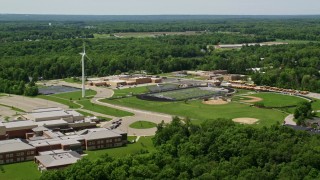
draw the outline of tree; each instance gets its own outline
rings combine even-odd
[[[310,102],[309,102],[303,101],[305,102],[300,102],[297,106],[294,112],[294,118],[297,119],[297,123],[300,125],[304,125],[305,124],[304,120],[307,118],[312,118],[313,114],[312,113],[312,107]]]

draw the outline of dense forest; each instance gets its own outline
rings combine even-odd
[[[182,121],[175,117],[170,125],[159,124],[157,132],[153,140],[156,150],[151,152],[144,152],[129,155],[119,158],[112,158],[106,154],[98,160],[94,162],[84,158],[74,165],[64,170],[58,171],[49,171],[44,173],[41,178],[46,180],[73,179],[173,179],[289,179],[320,179],[320,156],[319,158],[320,137],[316,135],[312,135],[305,132],[296,131],[288,127],[276,125],[269,128],[256,128],[248,126],[236,124],[230,120],[222,119],[207,122],[199,126],[190,123],[188,120]]]
[[[34,82],[40,79],[51,79],[80,76],[80,58],[79,54],[82,50],[83,43],[85,42],[88,55],[91,60],[87,61],[86,72],[87,76],[103,76],[138,70],[146,70],[151,74],[157,74],[180,70],[196,69],[202,70],[225,69],[232,73],[250,74],[257,85],[266,85],[320,92],[320,54],[319,31],[319,23],[320,19],[316,16],[306,17],[247,17],[239,18],[231,17],[225,18],[221,17],[200,19],[166,20],[162,19],[157,21],[146,20],[118,21],[53,21],[50,26],[47,21],[0,21],[0,80],[3,85],[0,88],[0,92],[19,94],[36,94],[37,90],[29,81],[31,76]],[[273,41],[277,39],[308,40],[313,42],[274,46],[252,46],[244,47],[240,50],[228,50],[224,51],[207,48],[208,45]],[[173,35],[143,38],[117,38],[112,36],[108,38],[94,38],[96,34],[123,32],[153,32],[155,31],[165,32],[172,31],[200,31],[193,35]],[[248,69],[258,67],[264,72],[253,72]]]

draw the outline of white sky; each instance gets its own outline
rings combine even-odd
[[[0,0],[0,13],[29,14],[72,14],[95,15],[147,15],[178,14],[191,14],[214,15],[293,15],[320,14],[320,0]]]

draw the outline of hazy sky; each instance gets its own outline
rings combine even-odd
[[[288,14],[292,15],[303,14],[320,14],[320,0],[0,0],[0,13],[31,14],[77,14],[108,15],[148,15],[171,14],[199,14],[222,15],[284,15]]]

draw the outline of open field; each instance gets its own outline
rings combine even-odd
[[[96,104],[90,102],[90,100],[82,100],[77,102],[83,106],[83,109],[86,109],[95,112],[107,115],[109,115],[117,117],[130,116],[134,115],[135,114],[128,112],[112,108]]]
[[[37,170],[37,166],[33,161],[29,161],[27,162],[23,162],[11,164],[3,165],[0,166],[0,179],[3,180],[34,180],[40,178],[41,174],[40,171]]]
[[[76,104],[68,99],[64,99],[60,98],[50,95],[38,95],[37,98],[45,99],[46,100],[55,102],[66,105],[67,106],[70,108],[74,108],[76,109],[82,107],[80,106],[77,104]]]
[[[251,96],[258,97],[263,99],[263,100],[259,102],[263,103],[266,107],[279,107],[292,106],[296,105],[300,102],[306,101],[308,100],[299,97],[287,95],[274,93],[259,93],[257,94],[253,94],[249,96]]]
[[[73,92],[63,93],[51,95],[52,96],[61,98],[71,100],[69,99],[74,100],[78,100],[82,99],[82,91],[75,91],[77,92]],[[86,90],[86,97],[91,97],[97,94],[96,91],[92,90]]]
[[[129,125],[129,127],[137,129],[146,129],[153,128],[157,126],[158,125],[152,122],[146,121],[137,121]]]
[[[77,112],[85,116],[91,116],[91,117],[95,115],[92,114],[84,111],[78,110],[76,110]]]
[[[135,143],[131,144],[127,144],[127,146],[115,148],[101,150],[91,151],[87,151],[85,152],[89,155],[85,157],[93,161],[96,160],[102,155],[108,153],[110,156],[115,157],[122,157],[130,154],[134,154],[139,152],[142,150],[146,150],[150,151],[154,150],[154,147],[152,141],[152,137],[140,137],[139,141]]]
[[[135,108],[164,113],[186,117],[192,118],[194,123],[201,123],[206,120],[214,119],[219,118],[228,118],[232,119],[235,118],[244,117],[255,118],[260,120],[257,126],[268,126],[273,124],[277,122],[282,122],[286,115],[278,111],[270,109],[263,109],[252,107],[248,105],[236,103],[231,102],[231,103],[224,105],[215,106],[203,104],[201,100],[197,100],[186,102],[164,102],[146,101],[138,99],[134,97],[119,99],[112,100],[106,99],[102,100],[103,102]]]

